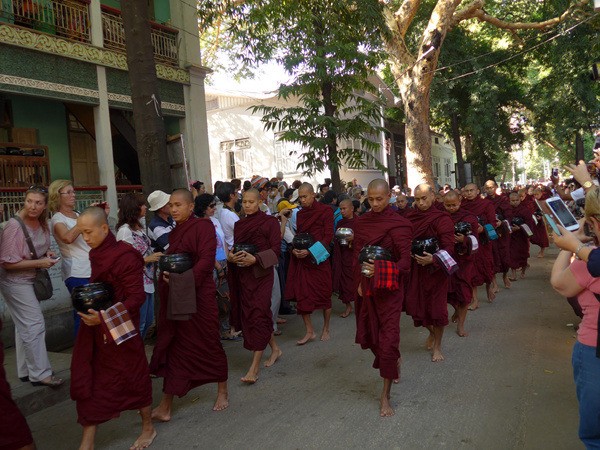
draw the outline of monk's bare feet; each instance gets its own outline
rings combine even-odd
[[[544,251],[543,249],[538,253],[537,258],[544,258]]]
[[[250,372],[240,379],[243,382],[247,384],[255,384],[258,380],[258,375],[254,374],[251,374]]]
[[[151,415],[151,419],[154,421],[165,422],[169,422],[171,419],[171,411],[163,408],[159,405],[159,406],[153,409]]]
[[[426,346],[427,350],[432,350],[434,345],[435,340],[433,334],[430,334],[427,339],[426,342]]]
[[[312,333],[307,333],[302,339],[297,341],[297,345],[304,345],[308,342],[313,340],[316,338],[316,334],[314,332]]]
[[[510,279],[507,273],[503,277],[503,279],[504,285],[506,289],[510,289],[512,284]]]
[[[151,429],[145,430],[141,434],[130,448],[130,450],[141,450],[147,448],[151,445],[157,434],[153,426]]]
[[[431,361],[434,362],[439,362],[444,360],[444,358],[440,350],[434,349],[432,355]]]
[[[458,313],[459,312],[455,311],[451,318],[452,323],[457,323],[458,317]]]
[[[330,335],[329,330],[323,330],[322,334],[320,338],[321,341],[329,341],[330,339]]]
[[[397,364],[398,369],[399,377],[395,379],[393,379],[393,383],[396,384],[398,384],[400,381],[400,371],[401,361],[399,360]]]
[[[473,311],[479,308],[479,302],[477,301],[478,302],[473,302],[468,306],[468,310],[471,311]]]
[[[353,311],[352,305],[349,303],[348,305],[347,303],[346,309],[344,312],[339,315],[339,317],[343,318],[347,318]]]
[[[487,290],[488,302],[491,303],[495,300],[496,296],[496,291],[494,291],[494,289],[490,284],[490,286]]]
[[[457,327],[457,332],[458,336],[462,337],[466,337],[470,334],[466,331],[465,331],[463,327]]]
[[[228,396],[227,392],[218,392],[217,398],[213,407],[213,411],[222,411],[228,408],[229,404],[228,400]]]
[[[394,409],[392,408],[388,397],[387,396],[383,396],[381,397],[380,406],[380,417],[390,417],[394,415],[395,413]]]
[[[264,364],[265,367],[269,367],[273,365],[282,355],[282,351],[280,349],[276,349],[278,350],[272,352],[269,358]]]
[[[525,278],[526,272],[529,267],[529,265],[527,265],[521,269],[521,277],[522,279]]]

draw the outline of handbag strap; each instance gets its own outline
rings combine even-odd
[[[33,259],[38,259],[38,257],[33,244],[32,240],[26,227],[23,221],[19,215],[18,214],[14,216],[14,217],[20,225],[23,231],[26,241],[27,244],[32,255]]]

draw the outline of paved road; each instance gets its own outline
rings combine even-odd
[[[175,416],[170,423],[157,425],[158,434],[153,449],[246,449],[367,448],[582,449],[577,437],[577,407],[569,357],[576,333],[567,324],[577,321],[566,301],[553,292],[547,281],[554,254],[545,260],[531,259],[532,269],[526,281],[517,281],[511,290],[502,290],[494,304],[483,303],[479,310],[469,314],[467,321],[470,337],[460,339],[451,327],[447,329],[444,343],[446,362],[432,364],[423,346],[426,334],[402,317],[402,382],[393,388],[392,399],[397,415],[383,419],[378,416],[378,396],[382,385],[377,372],[371,368],[372,355],[353,344],[354,320],[335,317],[332,322],[332,339],[329,343],[315,342],[299,348],[293,344],[302,334],[301,320],[295,316],[286,326],[280,340],[284,356],[275,366],[262,371],[257,385],[245,386],[238,381],[250,362],[250,355],[237,343],[227,343],[230,371],[230,409],[220,413],[211,412],[216,386],[199,387],[175,403]],[[40,450],[77,448],[80,434],[73,402],[67,401],[27,417]],[[125,449],[134,440],[139,426],[137,414],[128,411],[118,419],[101,426],[97,436],[97,449]],[[155,379],[155,400],[160,396],[160,381]],[[341,305],[336,302],[334,312],[341,312]]]

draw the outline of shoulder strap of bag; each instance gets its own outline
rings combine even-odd
[[[26,227],[23,221],[19,215],[18,214],[14,216],[14,217],[20,225],[22,229],[28,246],[31,253],[33,257],[33,259],[38,259],[38,257],[33,244],[32,240]]]

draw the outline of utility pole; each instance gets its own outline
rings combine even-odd
[[[155,190],[159,189],[167,192],[171,192],[171,181],[170,170],[167,154],[165,128],[161,110],[161,103],[152,42],[147,0],[125,0],[121,2],[123,23],[125,32],[127,63],[132,96],[133,116],[140,173],[144,191],[146,195]]]

